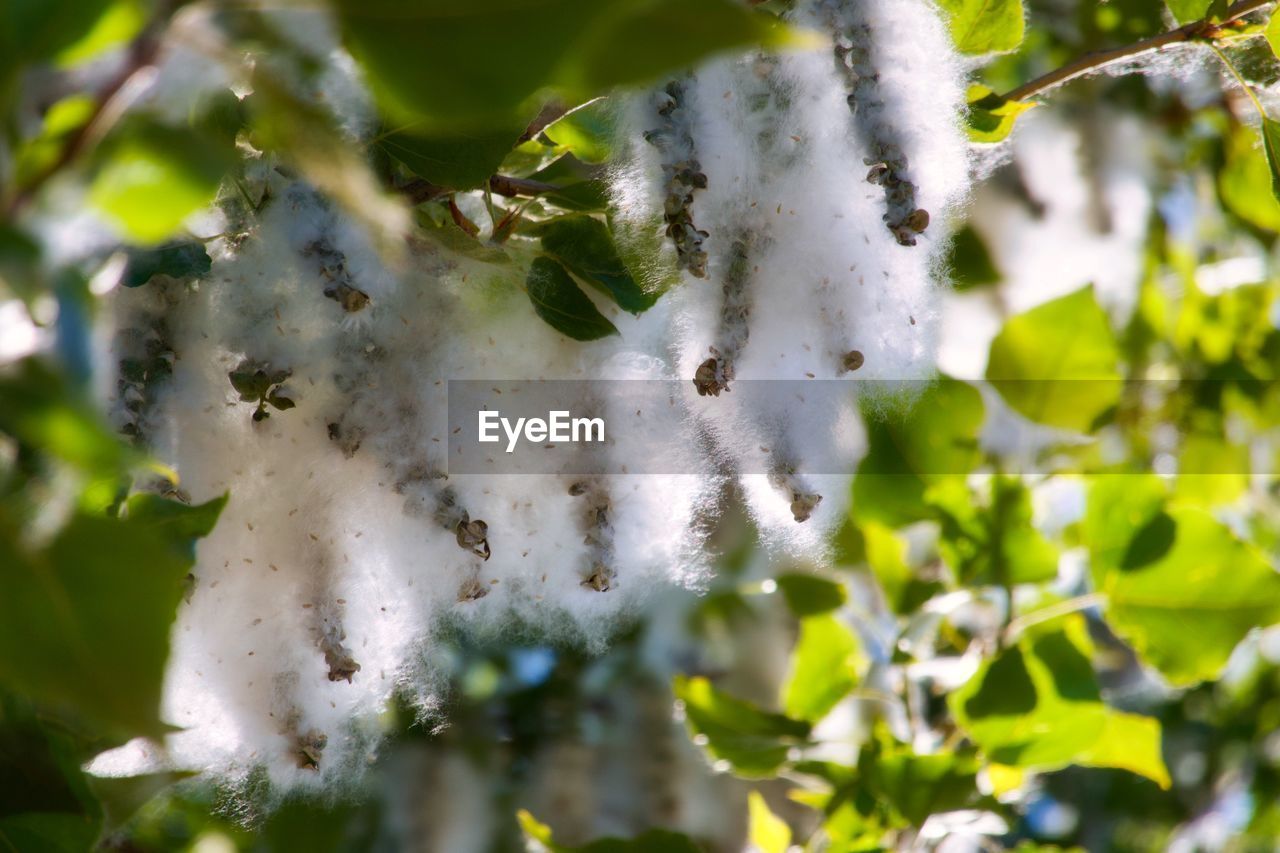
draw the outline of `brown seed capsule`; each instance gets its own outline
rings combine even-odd
[[[456,540],[460,547],[486,560],[490,558],[491,552],[487,537],[487,524],[481,520],[464,519],[458,522],[456,529]]]
[[[930,222],[930,214],[922,208],[918,208],[911,213],[905,220],[905,225],[918,233],[923,233],[927,228]]]
[[[851,350],[842,357],[842,367],[844,372],[850,372],[858,370],[864,363],[865,360],[863,354],[857,350]]]
[[[796,522],[803,523],[811,517],[813,511],[822,500],[822,495],[808,494],[797,492],[793,494],[790,508]]]
[[[327,743],[327,736],[318,730],[313,729],[303,734],[299,735],[295,743],[295,756],[298,768],[303,769],[318,770],[323,751]]]
[[[592,589],[598,592],[606,592],[611,588],[612,580],[612,572],[602,563],[597,562],[593,568],[593,572],[589,577],[582,581],[581,585]]]
[[[486,596],[489,592],[488,587],[480,582],[477,578],[474,577],[469,579],[460,587],[457,600],[459,602],[466,602],[475,601]]]

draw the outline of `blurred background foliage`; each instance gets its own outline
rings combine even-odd
[[[742,5],[731,0],[552,0],[543,3],[334,0],[343,40],[368,77],[386,126],[368,148],[355,148],[313,93],[318,64],[249,3],[170,3],[141,0],[4,0],[0,19],[0,366],[0,846],[14,850],[336,850],[381,849],[715,850],[1038,849],[1046,845],[1114,850],[1274,849],[1280,836],[1280,633],[1280,596],[1275,427],[1280,410],[1275,239],[1280,228],[1267,93],[1278,77],[1269,4],[1174,1],[942,0],[960,51],[975,56],[970,123],[975,144],[1000,143],[1033,104],[999,96],[1090,51],[1135,43],[1187,23],[1220,49],[1234,76],[1101,75],[1078,80],[1039,99],[1081,134],[1085,172],[1097,125],[1132,115],[1158,140],[1147,175],[1153,197],[1133,311],[1118,312],[1087,284],[1020,311],[996,250],[1003,235],[980,228],[981,195],[951,252],[957,293],[995,305],[1000,322],[978,376],[939,379],[909,411],[867,410],[870,443],[831,567],[763,563],[746,519],[729,516],[718,528],[719,574],[706,596],[678,595],[652,621],[625,626],[602,656],[527,639],[489,648],[443,626],[438,653],[449,680],[434,728],[393,707],[378,764],[338,796],[277,802],[174,773],[127,779],[93,778],[82,764],[105,748],[165,731],[157,713],[169,631],[200,538],[213,528],[223,501],[189,506],[172,474],[147,459],[135,427],[116,434],[94,410],[91,328],[106,266],[128,287],[209,271],[204,245],[182,228],[191,213],[226,196],[253,211],[246,147],[267,153],[378,230],[407,225],[453,251],[510,264],[517,230],[532,246],[530,318],[585,341],[616,331],[580,289],[589,286],[636,314],[659,297],[638,287],[613,237],[602,177],[613,133],[600,100],[619,86],[647,85],[724,49],[811,47],[812,36],[785,26],[786,0]],[[173,20],[196,9],[218,33],[216,62],[253,63],[251,92],[193,98],[182,123],[130,108],[130,92],[161,54]],[[37,236],[46,199],[69,192],[118,228],[119,246],[67,259]],[[1034,217],[1045,204],[1027,190],[1016,155],[993,164],[988,182]],[[1031,446],[1002,447],[981,433],[992,410],[1041,425]],[[140,387],[166,377],[173,355],[157,340],[121,372]],[[648,647],[680,637],[684,672],[670,682],[645,664]],[[1255,273],[1229,287],[1206,287],[1204,273],[1239,257],[1262,259]],[[454,198],[480,191],[491,222],[472,222]],[[1054,494],[1076,504],[1045,521]],[[1101,206],[1091,229],[1110,229]]]

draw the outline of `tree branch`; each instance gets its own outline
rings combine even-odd
[[[77,159],[83,153],[103,138],[127,107],[127,103],[117,103],[120,97],[129,91],[131,82],[153,68],[160,49],[162,31],[167,20],[167,3],[129,46],[127,59],[119,72],[103,86],[96,97],[88,120],[72,133],[62,147],[56,159],[17,190],[4,206],[4,218],[11,219],[32,200],[38,191],[48,180]]]
[[[489,177],[488,188],[492,193],[510,198],[522,196],[531,197],[559,189],[556,185],[534,180],[501,175]],[[405,184],[399,188],[399,192],[408,198],[411,203],[417,204],[453,193],[454,189],[433,184],[427,181],[419,179]]]
[[[1020,86],[1002,95],[1002,99],[1008,101],[1022,101],[1115,63],[1169,46],[1211,36],[1219,28],[1271,4],[1275,0],[1237,0],[1227,10],[1221,21],[1205,19],[1189,23],[1175,29],[1121,47],[1088,53],[1057,69]]]

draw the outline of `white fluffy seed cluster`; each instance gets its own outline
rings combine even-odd
[[[162,747],[138,745],[99,760],[98,772],[126,772],[148,762],[193,767],[232,781],[262,767],[277,788],[323,785],[367,764],[378,742],[378,715],[397,691],[429,710],[439,687],[428,654],[442,624],[485,635],[515,630],[597,646],[664,588],[697,588],[709,575],[706,533],[725,495],[742,495],[768,547],[817,561],[847,499],[849,476],[806,470],[815,455],[855,462],[863,449],[856,399],[754,396],[739,385],[753,380],[920,379],[933,366],[938,270],[948,220],[967,185],[966,147],[958,126],[963,85],[944,28],[928,0],[799,3],[795,22],[831,36],[827,50],[718,60],[635,102],[621,131],[627,152],[610,174],[624,252],[650,255],[646,281],[678,268],[682,282],[638,319],[601,304],[622,334],[590,345],[571,342],[532,315],[520,270],[457,256],[429,241],[414,242],[399,272],[384,265],[362,227],[301,182],[266,167],[256,170],[266,201],[249,235],[209,242],[214,268],[197,282],[159,283],[117,294],[117,361],[132,360],[112,405],[119,424],[180,472],[183,497],[202,502],[227,491],[231,498],[214,533],[201,543],[189,594],[175,628],[163,711],[179,730]],[[452,379],[679,379],[689,390],[684,405],[653,416],[652,429],[688,437],[669,477],[447,476],[446,381]],[[228,377],[246,376],[295,406],[256,417]],[[903,206],[922,211],[903,240]]]

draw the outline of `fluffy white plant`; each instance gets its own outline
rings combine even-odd
[[[347,778],[373,755],[379,714],[397,689],[429,709],[439,677],[426,662],[434,633],[444,624],[483,634],[518,629],[599,647],[621,617],[638,614],[661,589],[699,586],[707,578],[706,527],[733,476],[768,544],[817,561],[848,492],[848,473],[863,449],[854,393],[804,395],[807,380],[923,378],[934,362],[940,257],[950,214],[965,192],[966,150],[959,126],[962,84],[943,25],[928,0],[808,1],[793,12],[796,23],[829,35],[830,47],[805,53],[722,59],[695,70],[636,107],[622,132],[633,147],[612,174],[622,233],[683,270],[683,282],[638,319],[609,310],[621,334],[596,344],[574,344],[534,317],[510,271],[453,255],[430,242],[415,242],[401,271],[386,268],[359,226],[305,185],[263,168],[259,187],[270,199],[248,237],[212,241],[213,269],[198,281],[122,292],[116,302],[118,356],[162,357],[172,363],[171,381],[123,390],[116,409],[122,428],[135,432],[180,473],[185,495],[195,502],[231,494],[216,530],[201,543],[189,600],[178,615],[163,714],[180,729],[160,748],[138,744],[98,760],[97,772],[124,772],[148,763],[194,767],[234,780],[261,766],[279,789]],[[687,435],[665,475],[604,477],[444,475],[448,440],[446,381],[469,379],[679,379],[687,397],[668,413],[652,415],[651,429]],[[228,375],[258,371],[297,407],[258,420]],[[746,380],[794,380],[798,393],[754,395],[735,385]],[[344,73],[340,100],[358,102]]]

